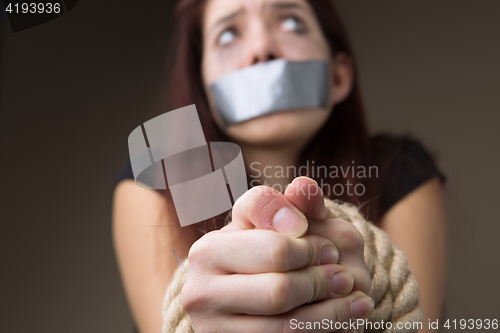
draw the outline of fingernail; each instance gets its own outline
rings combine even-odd
[[[354,301],[351,306],[351,312],[352,316],[356,319],[362,319],[367,318],[370,316],[374,309],[374,304],[373,300],[369,297],[364,297]]]
[[[330,288],[332,293],[341,296],[346,295],[352,291],[354,281],[352,276],[349,272],[345,271],[339,271],[332,276],[330,280]]]
[[[301,176],[294,178],[292,181],[292,183],[296,181],[297,180],[302,178],[303,179],[311,180],[319,186],[317,182],[313,179],[305,176]]]
[[[339,253],[337,249],[331,246],[326,245],[322,249],[320,255],[320,263],[321,265],[326,264],[337,264],[339,259]]]
[[[307,230],[308,224],[306,219],[304,215],[297,212],[288,207],[283,207],[276,213],[273,219],[273,228],[277,231],[284,234],[294,237],[298,237],[303,235]]]

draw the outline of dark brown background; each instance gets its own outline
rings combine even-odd
[[[1,131],[1,254],[2,318],[0,330],[6,332],[131,332],[131,320],[121,286],[111,244],[110,209],[113,180],[121,164],[128,158],[127,137],[131,130],[150,118],[158,98],[172,6],[168,1],[142,2],[123,0],[82,0],[72,11],[46,24],[14,34],[5,20],[1,26],[1,79],[0,83]],[[500,2],[495,0],[397,1],[336,1],[350,31],[357,53],[365,99],[372,131],[388,130],[398,133],[412,132],[435,154],[438,163],[447,176],[447,197],[449,213],[449,247],[447,298],[447,318],[499,318],[499,239],[498,210],[500,122]]]

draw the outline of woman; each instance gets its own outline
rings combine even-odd
[[[195,103],[208,141],[233,141],[241,147],[250,185],[266,183],[285,190],[281,193],[269,187],[256,186],[238,199],[233,208],[233,223],[219,231],[205,234],[208,223],[180,228],[170,194],[139,188],[131,179],[130,167],[123,174],[114,194],[113,223],[115,247],[127,296],[136,325],[141,333],[157,332],[161,326],[161,303],[169,279],[178,265],[171,248],[182,258],[190,258],[189,278],[183,291],[183,304],[190,316],[197,332],[280,332],[292,317],[311,322],[326,319],[344,320],[368,317],[373,307],[369,294],[370,279],[363,260],[363,243],[358,232],[347,222],[332,218],[324,206],[322,194],[304,195],[298,190],[306,185],[309,189],[320,186],[309,178],[299,178],[291,183],[297,174],[283,176],[263,171],[296,166],[308,166],[306,174],[317,180],[327,196],[359,205],[366,216],[389,234],[392,241],[406,253],[411,270],[418,278],[425,323],[441,316],[445,274],[445,218],[441,175],[424,149],[412,140],[385,136],[369,137],[365,122],[353,54],[344,29],[329,0],[182,0],[177,7],[169,104],[166,111]],[[276,59],[295,61],[319,60],[328,64],[329,81],[327,106],[273,113],[225,126],[210,87],[225,74]],[[377,175],[369,177],[357,177],[349,172],[335,177],[314,177],[313,165],[339,168],[376,166]],[[334,184],[362,185],[362,191],[333,191]]]

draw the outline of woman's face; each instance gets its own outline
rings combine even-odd
[[[203,17],[203,50],[202,75],[213,115],[221,129],[237,142],[249,144],[263,144],[272,145],[297,142],[306,143],[324,123],[329,116],[336,99],[335,63],[332,59],[328,44],[312,9],[305,0],[208,0]],[[293,61],[322,60],[329,62],[332,75],[329,105],[327,109],[311,109],[295,110],[270,114],[226,127],[216,109],[209,86],[221,76],[235,70],[277,58],[282,58]]]

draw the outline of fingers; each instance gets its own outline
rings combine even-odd
[[[358,230],[349,222],[333,218],[333,215],[325,205],[323,195],[320,188],[313,179],[305,177],[297,177],[287,188],[284,195],[270,187],[264,186],[255,187],[238,199],[233,208],[233,224],[225,228],[236,230],[241,229],[263,229],[274,230],[280,233],[294,237],[298,237],[305,231],[310,235],[317,235],[331,240],[338,250],[340,255],[339,264],[345,267],[355,278],[354,290],[358,290],[369,293],[371,284],[371,280],[364,261],[364,241]],[[305,223],[304,214],[310,220]],[[286,256],[280,255],[275,258],[286,257]],[[252,261],[247,259],[245,263]]]
[[[297,177],[286,189],[285,194],[281,194],[279,191],[267,186],[258,186],[249,190],[234,203],[233,210],[233,221],[240,229],[259,229],[274,230],[292,237],[299,237],[305,234],[307,230],[307,219],[320,220],[333,216],[329,209],[325,206],[323,192],[316,182],[310,178],[304,177]]]
[[[259,229],[274,230],[292,237],[299,237],[305,234],[307,230],[307,219],[318,220],[322,220],[333,215],[324,203],[324,197],[321,189],[315,181],[310,178],[304,177],[297,177],[286,189],[285,194],[281,194],[279,191],[267,186],[258,186],[249,190],[234,203],[233,210],[233,221],[240,229]]]
[[[323,221],[310,221],[309,225],[308,234],[315,235],[320,235],[332,241],[336,246],[340,255],[338,263],[347,269],[354,277],[354,290],[358,290],[369,294],[371,286],[371,278],[364,260],[364,241],[360,232],[350,223],[344,220],[327,218]]]
[[[322,191],[318,184],[313,179],[306,177],[297,177],[287,187],[285,191],[284,196],[300,210],[309,220],[322,220],[328,217],[333,217],[333,215],[329,209],[324,205],[324,196]]]
[[[282,194],[278,191],[268,186],[258,186],[249,190],[235,202],[232,213],[233,221],[242,229],[258,229],[273,230],[295,238],[302,236],[306,233],[308,224],[306,218],[302,212]]]
[[[374,309],[374,304],[372,299],[362,292],[356,291],[347,296],[342,298],[330,299],[317,303],[301,307],[294,310],[287,315],[288,322],[293,325],[294,322],[321,322],[325,318],[329,319],[329,329],[316,329],[308,330],[308,332],[320,332],[331,331],[332,324],[337,331],[339,326],[343,329],[351,329],[352,326],[334,324],[339,323],[349,324],[359,319],[361,320],[369,317]],[[361,325],[356,327],[361,329]],[[284,327],[288,326],[286,322]]]
[[[312,332],[345,332],[355,327],[360,333],[362,329],[363,319],[368,317],[374,309],[373,301],[361,292],[353,292],[345,297],[326,300],[313,304],[302,306],[285,314],[274,316],[250,316],[241,314],[235,315],[229,315],[220,322],[218,326],[218,331],[223,332],[231,332],[252,333],[256,332],[271,333]],[[321,325],[312,326],[315,323],[321,323]],[[199,331],[195,325],[195,331]],[[311,327],[307,327],[308,323]]]
[[[284,273],[268,273],[252,275],[240,274],[224,275],[214,284],[214,288],[219,289],[225,288],[224,297],[213,298],[211,305],[223,312],[230,313],[242,313],[256,315],[270,315],[284,313],[302,305],[330,298],[345,296],[351,292],[354,283],[352,275],[339,265],[322,265],[309,267],[295,271]],[[251,286],[251,288],[244,288],[240,286]]]
[[[338,251],[332,242],[325,238],[314,235],[309,235],[296,239],[268,230],[253,230],[223,231],[209,233],[193,244],[189,252],[190,266],[202,266],[210,264],[210,267],[201,267],[202,270],[211,270],[216,273],[221,274],[233,273],[248,274],[274,272],[285,272],[311,266],[326,264],[337,264],[339,257]]]

